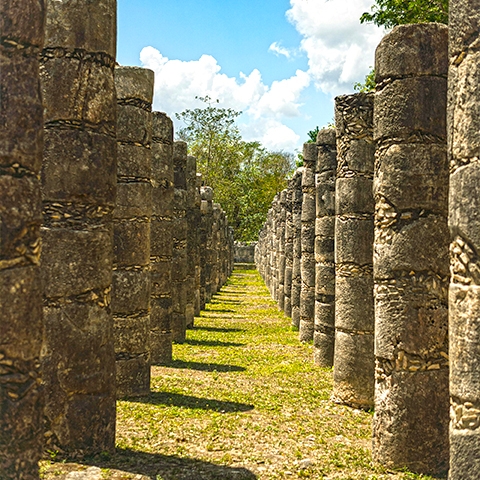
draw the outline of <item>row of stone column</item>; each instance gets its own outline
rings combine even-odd
[[[152,112],[153,71],[134,67],[115,67],[116,25],[116,1],[102,0],[95,3],[77,1],[74,8],[67,2],[3,2],[0,7],[0,89],[3,95],[0,104],[0,307],[0,477],[7,479],[38,479],[38,461],[44,449],[77,456],[113,451],[115,442],[116,397],[145,395],[149,392],[150,364],[171,360],[173,332],[182,332],[200,309],[201,269],[215,272],[203,277],[217,292],[233,268],[233,234],[219,205],[201,212],[200,185],[195,159],[186,155],[186,143],[173,141],[173,123],[164,113]],[[209,227],[203,240],[211,254],[201,263],[200,225],[203,216]]]
[[[450,462],[449,478],[474,479],[480,476],[480,389],[478,379],[480,356],[477,273],[478,202],[476,174],[478,150],[478,90],[473,79],[480,60],[475,44],[480,23],[480,10],[470,2],[451,1],[450,62],[448,56],[448,27],[437,24],[399,26],[384,38],[376,50],[375,72],[377,85],[375,94],[355,94],[335,98],[335,130],[320,130],[316,144],[304,145],[304,167],[296,171],[286,191],[276,196],[256,248],[256,263],[273,296],[300,331],[300,340],[314,339],[314,361],[321,366],[334,366],[333,400],[360,408],[374,407],[373,454],[376,461],[395,468],[406,467],[417,472],[435,474],[447,471]],[[448,157],[447,152],[447,72],[449,80],[448,109]],[[312,289],[315,293],[315,306],[312,313]],[[312,201],[317,200],[313,216]],[[450,281],[450,299],[446,298]]]

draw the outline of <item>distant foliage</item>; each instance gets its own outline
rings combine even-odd
[[[362,83],[357,81],[354,85],[354,90],[358,92],[363,92],[365,93],[370,92],[375,90],[376,83],[375,82],[375,72],[373,68],[366,76],[364,82]]]
[[[317,125],[314,130],[309,131],[308,133],[309,141],[308,139],[307,143],[316,143],[318,132],[319,134],[319,128]]]
[[[417,23],[436,22],[448,24],[448,0],[375,0],[375,4],[371,7],[371,13],[365,12],[360,18],[361,23],[372,22],[379,26],[383,26],[387,28],[392,28],[397,25]]]
[[[230,225],[235,229],[235,239],[243,241],[255,241],[264,222],[269,208],[275,194],[286,187],[287,179],[293,168],[294,160],[293,155],[285,152],[269,152],[258,142],[247,142],[243,140],[235,121],[241,112],[216,106],[209,96],[198,98],[208,105],[204,108],[188,109],[175,116],[186,124],[178,133],[178,138],[187,142],[189,147],[189,153],[197,158],[197,170],[201,173],[205,184],[214,188],[214,200],[222,205],[227,214]]]

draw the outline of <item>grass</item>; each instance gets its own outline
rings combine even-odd
[[[431,478],[406,472],[389,472],[371,463],[371,413],[340,406],[331,402],[332,371],[316,367],[312,362],[313,348],[311,344],[301,344],[287,317],[278,308],[255,270],[235,270],[230,280],[195,321],[195,327],[187,332],[187,342],[174,346],[174,360],[170,365],[152,367],[151,394],[147,397],[130,401],[119,401],[117,409],[117,453],[111,457],[105,455],[79,463],[44,461],[41,466],[43,479],[64,479],[67,473],[84,469],[87,464],[102,468],[99,479],[207,480],[284,479],[340,479],[344,480],[425,479]]]

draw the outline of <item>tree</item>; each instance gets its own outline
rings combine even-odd
[[[363,93],[374,91],[376,86],[375,79],[375,70],[372,68],[370,72],[365,76],[365,79],[363,83],[357,81],[354,85],[354,90],[358,92],[365,92]]]
[[[316,143],[317,137],[319,131],[319,127],[317,125],[314,130],[309,131],[308,133],[309,141],[308,139],[307,143]]]
[[[372,22],[377,25],[391,28],[397,25],[406,24],[431,22],[448,23],[448,0],[375,0],[375,4],[371,9],[372,13],[364,12],[360,18],[361,23]]]
[[[204,108],[189,109],[175,115],[186,124],[178,133],[178,138],[188,143],[189,153],[197,158],[197,169],[201,173],[205,183],[213,188],[215,201],[221,204],[227,215],[230,225],[234,228],[236,240],[251,241],[258,239],[258,234],[265,220],[269,208],[275,194],[286,187],[288,175],[293,167],[293,155],[283,152],[270,152],[261,146],[260,142],[247,142],[243,140],[234,120],[242,113],[231,109],[220,108],[214,104],[209,96],[198,98],[208,105]]]

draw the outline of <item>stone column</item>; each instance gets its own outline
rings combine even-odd
[[[173,197],[174,193],[173,154],[173,140],[174,132],[172,120],[163,112],[153,112],[152,137],[152,204],[150,260],[151,272],[151,305],[150,328],[150,355],[152,364],[167,363],[172,360],[172,265],[173,243]]]
[[[335,401],[359,408],[369,409],[373,407],[374,399],[374,373],[375,369],[374,346],[373,258],[374,202],[372,188],[375,147],[373,141],[373,94],[358,93],[335,98],[335,119],[337,135],[337,168],[335,193],[336,207],[335,242],[335,340],[333,397]]]
[[[334,258],[335,214],[335,185],[337,158],[335,129],[323,129],[318,133],[317,140],[318,154],[317,158],[316,191],[315,255],[316,268],[315,291],[315,320],[314,343],[314,362],[321,367],[333,367],[335,336],[335,269]]]
[[[448,465],[448,329],[447,323],[448,253],[449,235],[447,223],[448,167],[446,155],[446,118],[447,27],[439,24],[418,24],[397,27],[383,39],[377,49],[375,66],[377,87],[374,108],[374,137],[376,141],[376,154],[374,183],[375,215],[374,271],[376,376],[373,456],[376,461],[397,468],[406,467],[413,471],[430,474],[445,471]]]
[[[195,316],[199,316],[201,309],[201,252],[203,249],[203,244],[201,241],[201,222],[202,218],[201,211],[201,195],[200,190],[202,183],[202,174],[198,173],[196,175],[195,202],[194,215],[194,220],[197,232],[196,231],[195,260],[195,310],[194,312]]]
[[[202,204],[201,202],[202,224],[202,231],[205,230],[205,241],[203,244],[202,261],[201,282],[203,287],[201,292],[203,297],[202,302],[203,306],[210,301],[212,293],[212,286],[211,282],[212,270],[212,239],[213,217],[213,192],[212,188],[208,186],[203,186],[201,189]]]
[[[450,49],[448,125],[448,148],[450,168],[449,222],[452,242],[450,247],[451,277],[449,300],[450,370],[450,392],[451,412],[450,435],[450,463],[449,480],[472,480],[480,478],[480,283],[478,252],[480,247],[480,224],[478,218],[480,199],[479,185],[480,169],[478,162],[480,147],[478,74],[480,67],[480,54],[476,46],[480,24],[480,11],[478,3],[468,0],[450,0]]]
[[[113,234],[112,221],[116,190],[116,100],[114,78],[116,39],[116,1],[102,0],[95,3],[79,0],[73,9],[71,3],[48,0],[45,46],[41,56],[41,76],[44,101],[45,139],[42,172],[43,204],[43,241],[42,264],[44,295],[45,336],[42,357],[46,402],[46,449],[78,455],[113,451],[115,439],[115,360],[110,296],[112,281]]]
[[[172,291],[173,307],[172,328],[173,340],[176,342],[183,342],[186,337],[186,316],[187,294],[186,286],[187,268],[187,230],[186,207],[186,191],[187,187],[186,180],[187,148],[187,143],[180,141],[175,141],[173,149],[174,181],[173,225],[173,251],[172,274]]]
[[[286,192],[285,211],[285,243],[284,247],[285,253],[284,288],[284,312],[288,317],[292,316],[291,292],[292,286],[293,251],[293,229],[292,206],[292,195],[293,193],[292,180],[289,180],[288,187]]]
[[[292,202],[293,236],[293,254],[292,277],[291,299],[292,317],[292,323],[293,327],[299,328],[300,324],[300,303],[301,281],[301,222],[302,202],[303,196],[301,186],[303,167],[296,170],[293,176],[292,183],[293,183]]]
[[[279,285],[278,290],[278,305],[281,310],[284,310],[285,306],[285,268],[286,264],[285,251],[285,235],[286,211],[287,191],[283,190],[280,194],[280,208],[278,216],[279,224],[278,235],[278,281]]]
[[[116,360],[116,376],[117,398],[147,395],[150,389],[150,354],[149,349],[150,327],[150,226],[152,210],[151,174],[152,170],[151,152],[152,122],[151,104],[153,97],[154,74],[151,70],[135,67],[116,67],[115,80],[117,92],[117,132],[118,152],[117,175],[117,202],[114,214],[114,261],[112,299]]]
[[[303,194],[301,220],[301,282],[300,305],[300,314],[299,337],[300,341],[308,341],[313,339],[315,306],[315,257],[314,253],[315,237],[316,204],[315,197],[315,175],[318,151],[317,147],[315,143],[306,143],[303,148],[304,166],[302,177],[302,190]]]
[[[186,327],[192,327],[194,323],[195,307],[195,282],[196,260],[196,253],[198,226],[196,223],[195,206],[196,196],[196,158],[188,155],[186,165],[186,220],[187,230],[186,247],[187,267],[185,285],[187,295],[186,300]]]
[[[43,109],[40,89],[38,55],[44,43],[45,11],[43,3],[22,1],[12,2],[5,1],[0,4],[0,96],[0,328],[0,470],[5,480],[15,479],[30,480],[38,479],[38,462],[43,448],[43,393],[40,387],[40,356],[43,326],[41,282],[39,265],[40,255],[41,195],[39,178],[43,149]]]

